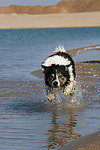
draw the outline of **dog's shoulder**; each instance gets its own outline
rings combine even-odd
[[[63,46],[59,46],[54,49],[53,54],[48,57],[47,58],[42,64],[42,66],[41,64],[42,68],[49,67],[53,65],[66,66],[74,65],[74,62],[72,58],[71,57],[64,48]]]
[[[55,48],[52,55],[51,56],[51,57],[55,55],[57,55],[64,58],[64,59],[68,59],[70,62],[74,63],[73,59],[72,58],[67,52],[63,46],[59,46]]]

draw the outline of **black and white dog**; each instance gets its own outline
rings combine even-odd
[[[41,65],[44,71],[45,80],[45,84],[47,88],[48,100],[51,101],[55,98],[55,91],[58,90],[62,90],[64,95],[69,95],[70,93],[71,97],[71,101],[73,101],[73,97],[75,89],[75,78],[76,74],[75,71],[75,67],[73,59],[71,57],[66,51],[63,46],[59,46],[57,47],[56,47],[52,55],[49,56],[42,64],[43,65]]]

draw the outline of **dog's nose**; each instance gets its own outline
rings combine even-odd
[[[54,87],[57,87],[58,86],[58,82],[56,81],[54,81],[53,84]]]

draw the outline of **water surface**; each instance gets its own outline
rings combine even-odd
[[[71,49],[86,46],[100,44],[100,28],[66,28],[62,29],[35,29],[13,30],[0,30],[0,148],[6,150],[35,150],[56,149],[63,146],[65,144],[80,137],[94,132],[100,130],[100,92],[100,63],[80,63],[86,61],[95,61],[99,60],[100,54],[100,50],[95,47],[91,52],[87,49],[81,53],[77,53],[73,58],[76,63],[77,79],[77,86],[76,101],[80,101],[80,104],[72,107],[69,103],[69,99],[58,97],[59,101],[55,101],[52,103],[48,102],[44,90],[45,90],[44,85],[43,78],[39,78],[37,74],[33,75],[35,70],[40,69],[41,62],[51,53],[55,47],[61,44],[67,49]]]

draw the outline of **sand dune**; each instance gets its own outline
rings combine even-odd
[[[12,5],[8,7],[0,7],[0,14],[9,14],[13,13],[22,14],[47,14],[62,13],[71,13],[84,12],[99,11],[100,11],[100,0],[69,0],[71,1],[62,0],[62,1],[57,4],[58,5],[44,6],[22,6]]]
[[[0,29],[6,29],[25,28],[50,28],[69,27],[95,27],[100,26],[100,0],[69,0],[71,1],[62,0],[62,1],[57,4],[58,5],[44,6],[22,6],[12,5],[8,7],[0,7]]]

